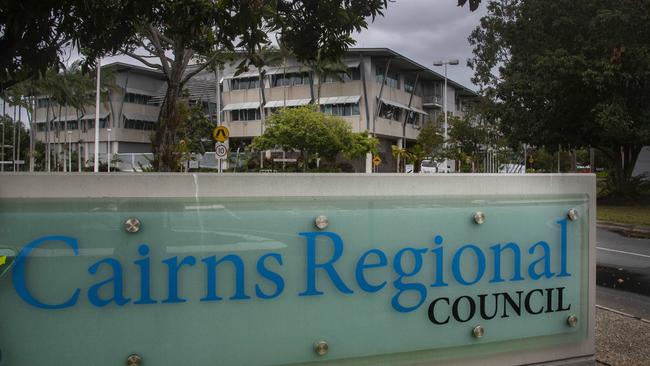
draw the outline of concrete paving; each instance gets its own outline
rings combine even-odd
[[[596,357],[598,365],[617,366],[635,366],[650,365],[650,322],[642,320],[609,310],[598,308],[596,310]]]

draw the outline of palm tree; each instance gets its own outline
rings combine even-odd
[[[342,81],[343,79],[341,75],[347,72],[347,65],[340,60],[334,60],[323,57],[323,55],[319,50],[317,57],[312,61],[307,63],[307,65],[310,69],[310,88],[312,99],[315,104],[319,104],[321,95],[322,84],[327,77],[331,76],[338,81]],[[314,79],[318,80],[317,94],[314,96]]]
[[[411,152],[405,148],[401,148],[396,145],[391,145],[391,151],[392,155],[397,159],[398,172],[404,171],[403,167],[407,161],[412,161],[416,160],[416,155]]]

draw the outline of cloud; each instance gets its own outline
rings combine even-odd
[[[357,42],[356,47],[387,47],[441,73],[442,69],[431,66],[434,60],[459,59],[462,63],[457,66],[450,66],[447,71],[450,78],[473,89],[478,89],[471,84],[472,70],[467,67],[465,60],[472,56],[472,50],[467,39],[473,29],[479,25],[480,18],[486,13],[484,4],[476,12],[470,12],[467,7],[456,7],[456,0],[400,0],[388,4],[388,8],[384,13],[384,17],[377,18],[374,22],[370,24],[368,29],[354,35]]]

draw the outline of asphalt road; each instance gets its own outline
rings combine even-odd
[[[650,320],[650,239],[628,238],[616,233],[601,229],[597,229],[597,297],[596,301],[598,305],[621,311],[634,316]]]

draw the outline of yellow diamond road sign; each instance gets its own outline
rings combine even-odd
[[[217,126],[213,131],[213,137],[215,141],[221,142],[225,142],[229,137],[229,131],[226,127],[222,126]]]
[[[382,162],[381,158],[377,155],[373,158],[373,162],[374,166],[379,166],[381,163]]]

